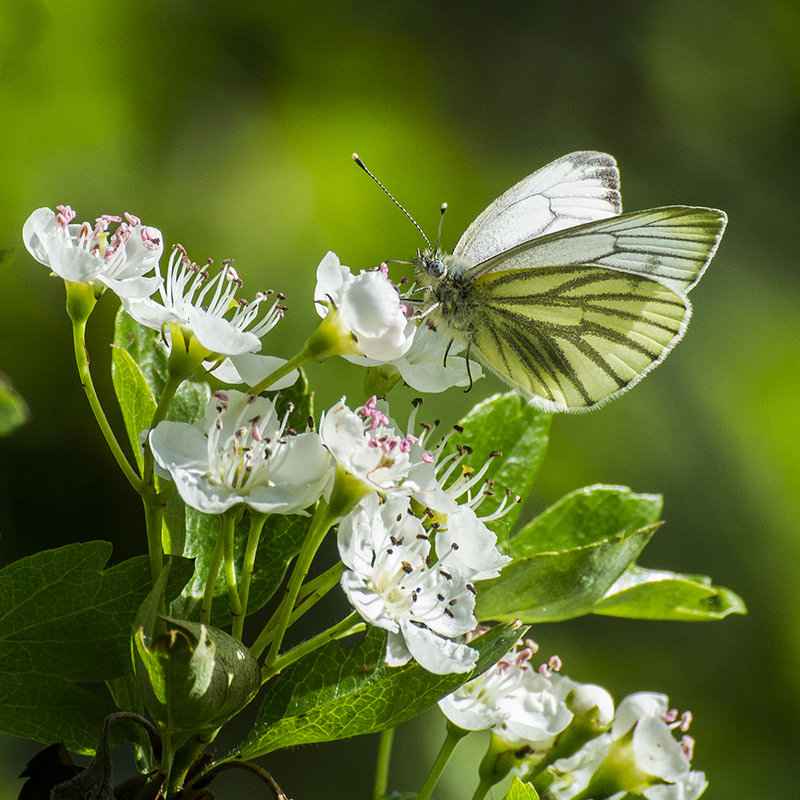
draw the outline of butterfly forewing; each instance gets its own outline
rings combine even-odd
[[[472,266],[531,239],[585,223],[618,215],[621,210],[618,169],[615,160],[605,153],[586,151],[567,154],[528,176],[500,196],[476,218],[463,235],[454,249],[454,255],[459,262]]]
[[[587,265],[499,271],[481,276],[474,283],[471,295],[481,310],[481,322],[471,330],[471,347],[479,359],[541,408],[556,411],[586,409],[627,389],[663,358],[682,335],[691,312],[687,298],[656,280]]]
[[[531,240],[473,267],[469,272],[474,278],[485,273],[553,265],[591,265],[622,272],[654,278],[677,291],[688,291],[696,284],[713,256],[725,226],[726,217],[723,212],[707,208],[683,206],[669,206],[624,215],[579,226],[565,231]]]

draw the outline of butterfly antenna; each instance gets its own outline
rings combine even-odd
[[[447,202],[442,203],[440,211],[440,216],[437,233],[436,244],[434,249],[438,254],[441,236],[443,219],[445,213],[448,207]]]
[[[352,157],[354,162],[375,182],[390,199],[407,217],[413,224],[427,244],[428,248],[431,248],[430,242],[424,232],[413,217],[396,199],[381,182],[366,166],[357,154],[353,152]]]

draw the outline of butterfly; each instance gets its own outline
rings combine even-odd
[[[546,411],[582,411],[597,407],[627,391],[663,360],[683,336],[692,312],[687,294],[700,279],[716,250],[728,219],[723,211],[703,207],[668,206],[622,215],[617,163],[609,154],[583,150],[563,156],[520,181],[489,205],[470,225],[449,255],[430,245],[413,260],[416,285],[424,293],[421,315],[435,331],[467,350],[467,364],[473,356],[534,405]]]

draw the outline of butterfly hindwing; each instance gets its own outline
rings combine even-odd
[[[539,407],[553,411],[587,409],[627,389],[663,359],[682,336],[691,312],[687,297],[665,285],[649,278],[586,265],[503,271],[480,276],[473,285],[472,296],[481,309],[481,322],[470,331],[471,349],[480,360]]]
[[[454,250],[454,256],[465,264],[474,265],[531,239],[585,223],[618,215],[621,211],[618,171],[616,161],[608,154],[592,151],[583,151],[565,155],[523,179],[500,196],[478,216],[461,237]]]

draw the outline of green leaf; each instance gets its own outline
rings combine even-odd
[[[9,378],[0,372],[0,436],[8,435],[26,422],[30,416],[30,411],[24,399],[13,387]]]
[[[551,414],[539,410],[527,403],[515,393],[494,396],[476,405],[458,424],[465,430],[455,441],[472,449],[473,453],[466,461],[475,469],[480,468],[491,452],[500,451],[502,455],[493,459],[485,476],[496,482],[497,494],[486,498],[481,505],[481,516],[495,512],[501,503],[506,489],[524,501],[530,493],[537,473],[546,451]],[[486,523],[502,543],[506,540],[522,508],[522,503],[514,505],[503,517]]]
[[[95,541],[44,551],[15,562],[0,570],[0,731],[44,742],[63,739],[73,752],[93,753],[103,719],[115,710],[111,702],[84,689],[75,683],[106,681],[122,675],[131,669],[129,633],[135,611],[149,592],[151,583],[147,556],[140,556],[103,571],[112,549],[110,543]],[[184,561],[179,570],[185,579],[192,564]]]
[[[660,518],[662,507],[662,499],[660,495],[635,494],[628,487],[595,485],[574,491],[562,498],[533,520],[510,540],[508,550],[513,557],[525,557],[541,553],[553,553],[606,541],[619,533],[630,533],[655,524]]]
[[[534,787],[529,784],[524,783],[517,777],[515,777],[513,783],[502,800],[539,800],[539,796]]]
[[[156,409],[156,403],[151,390],[141,370],[128,351],[115,345],[112,349],[112,380],[134,457],[141,473],[143,460],[140,434],[149,428]]]
[[[248,615],[266,604],[280,585],[289,563],[298,554],[308,528],[310,518],[297,515],[272,515],[265,523],[256,557],[248,604]],[[186,537],[184,556],[195,559],[195,572],[180,598],[173,604],[172,613],[181,618],[199,620],[201,604],[214,547],[219,530],[220,516],[208,515],[186,507]],[[218,628],[232,621],[228,599],[228,590],[221,570],[216,580],[211,622]],[[240,580],[249,525],[248,517],[246,516],[235,525],[235,558],[237,578]]]
[[[627,618],[684,621],[702,621],[719,620],[731,614],[746,614],[747,610],[743,600],[729,589],[712,585],[711,578],[704,576],[682,574],[633,566],[622,574],[595,606],[594,613]]]
[[[333,642],[308,655],[285,670],[270,689],[259,711],[255,725],[236,753],[247,759],[285,747],[305,743],[329,741],[379,731],[399,724],[415,716],[474,676],[486,670],[508,651],[525,630],[514,626],[500,625],[471,642],[481,654],[474,672],[461,674],[433,675],[412,661],[403,667],[389,668],[384,661],[386,633],[376,628],[370,628],[361,643],[353,648]]]
[[[660,525],[656,524],[631,533],[625,532],[582,546],[556,552],[538,553],[529,557],[517,559],[505,567],[498,578],[476,583],[477,594],[476,615],[479,620],[521,620],[526,623],[563,620],[590,613],[622,572],[635,562],[641,551]]]

